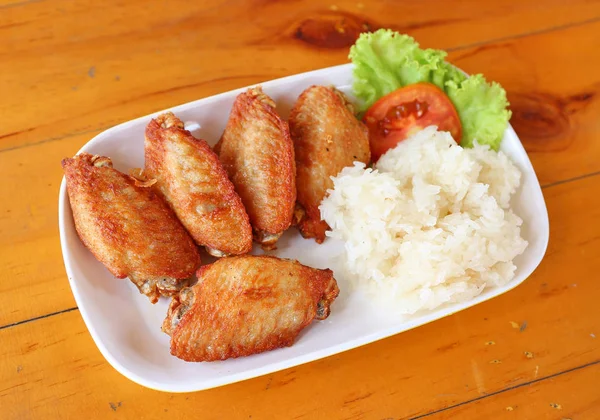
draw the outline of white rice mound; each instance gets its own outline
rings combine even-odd
[[[393,305],[393,309],[405,314],[411,314],[423,309],[433,309],[444,303],[467,301],[480,294],[485,287],[502,285],[513,279],[516,266],[511,261],[525,250],[527,243],[520,235],[521,219],[510,210],[510,198],[519,186],[521,175],[518,169],[504,154],[476,144],[471,150],[457,145],[449,133],[438,131],[433,125],[403,141],[380,158],[373,170],[358,162],[342,171],[334,179],[334,188],[322,202],[320,208],[322,217],[332,229],[327,235],[345,241],[346,267],[358,286],[381,302]]]

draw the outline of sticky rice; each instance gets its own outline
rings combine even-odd
[[[390,304],[401,313],[411,314],[423,309],[433,309],[444,303],[466,301],[481,293],[484,288],[506,284],[513,278],[515,270],[513,259],[525,250],[527,243],[520,235],[521,220],[510,208],[510,199],[519,186],[521,173],[505,154],[476,144],[472,149],[463,148],[456,144],[449,133],[437,131],[436,127],[429,127],[400,143],[381,157],[372,170],[357,162],[334,177],[334,188],[322,202],[320,208],[322,217],[333,230],[327,234],[345,242],[345,265],[356,285],[375,298]]]

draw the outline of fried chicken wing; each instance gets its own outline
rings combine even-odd
[[[152,120],[146,128],[145,149],[145,177],[157,179],[156,185],[183,224],[198,244],[204,246],[210,254],[218,257],[248,253],[252,247],[252,231],[248,216],[241,200],[216,155],[204,140],[196,139],[189,131],[185,130],[182,122],[172,113],[165,113]]]
[[[345,96],[335,88],[322,86],[311,86],[300,95],[289,117],[290,132],[294,143],[297,174],[297,202],[294,220],[304,238],[314,238],[318,244],[325,240],[325,231],[330,228],[321,218],[319,206],[328,189],[334,187],[330,176],[336,176],[345,166],[352,166],[354,161],[369,163],[370,157],[368,131],[365,125],[355,118],[352,106]]]
[[[228,174],[247,209],[254,232],[254,239],[268,249],[273,248],[275,243],[281,235],[291,224],[296,196],[294,151],[287,122],[281,119],[275,109],[275,102],[257,87],[238,95],[233,105],[227,125],[221,138],[215,149]]]
[[[212,361],[245,356],[287,346],[291,346],[302,329],[316,319],[328,318],[331,305],[340,292],[331,270],[320,270],[301,265],[298,261],[280,259],[275,257],[245,255],[247,256],[224,258],[212,264],[201,267],[197,272],[198,282],[195,286],[184,289],[172,299],[162,330],[171,336],[171,354],[186,361]]]
[[[139,186],[138,181],[114,169],[110,158],[82,153],[73,158],[63,159],[62,166],[66,177],[67,189],[77,233],[84,244],[94,255],[117,278],[128,278],[155,304],[160,295],[171,296],[188,284],[188,280],[200,264],[200,256],[192,239],[163,199],[150,188]]]

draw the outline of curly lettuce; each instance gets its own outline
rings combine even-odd
[[[361,100],[361,112],[365,111],[378,99],[406,85],[421,82],[433,83],[444,91],[453,103],[459,115],[463,130],[461,145],[465,147],[472,147],[474,140],[481,144],[487,144],[497,151],[511,115],[505,91],[497,82],[488,83],[481,73],[467,77],[459,70],[445,61],[447,53],[440,50],[420,48],[418,43],[412,37],[389,30],[382,29],[372,33],[362,33],[350,50],[349,57],[353,64],[353,90],[356,97]]]

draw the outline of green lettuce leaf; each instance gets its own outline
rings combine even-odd
[[[497,151],[512,113],[507,109],[508,103],[505,90],[496,82],[489,84],[480,73],[469,77],[461,83],[456,83],[452,81],[447,82],[445,91],[455,106],[461,120],[463,131],[463,138],[460,144],[464,147],[472,147],[474,139],[480,144],[488,144]]]
[[[361,100],[360,111],[364,112],[378,99],[399,88],[413,83],[424,82],[432,83],[444,90],[453,103],[460,117],[463,129],[461,145],[471,148],[475,140],[480,144],[489,144],[494,150],[498,149],[511,114],[507,108],[509,104],[504,89],[497,83],[488,83],[482,75],[465,76],[462,72],[445,61],[447,55],[445,51],[430,49],[421,49],[418,44],[412,37],[389,30],[382,29],[372,33],[362,33],[350,50],[349,57],[354,64],[353,75],[353,90],[356,97]]]

